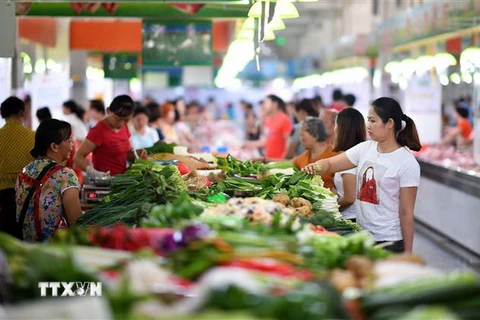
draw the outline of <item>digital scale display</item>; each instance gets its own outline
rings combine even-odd
[[[108,195],[110,191],[110,187],[99,187],[91,185],[84,185],[82,191],[82,200],[89,203],[95,203],[101,201],[104,197]]]

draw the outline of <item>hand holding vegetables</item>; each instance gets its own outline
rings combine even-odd
[[[302,167],[302,171],[311,175],[321,174],[319,173],[322,171],[322,167],[320,166],[318,162],[313,163],[309,164],[303,168]]]
[[[138,157],[142,159],[147,159],[148,157],[148,153],[146,149],[140,149],[136,150]]]

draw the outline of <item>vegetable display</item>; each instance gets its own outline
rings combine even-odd
[[[138,160],[123,174],[114,177],[109,195],[79,218],[77,227],[57,231],[52,240],[44,244],[26,244],[0,232],[0,303],[39,302],[38,282],[102,282],[104,295],[114,319],[313,319],[393,320],[412,319],[480,319],[480,281],[477,275],[470,273],[444,273],[424,265],[423,258],[411,255],[395,255],[376,245],[370,233],[360,230],[358,224],[340,218],[336,196],[324,187],[320,177],[313,177],[294,169],[287,173],[271,173],[272,169],[286,169],[287,163],[267,164],[243,162],[229,156],[216,161],[226,175],[208,185],[205,177],[185,166]],[[7,318],[16,318],[8,311],[10,304],[0,305],[0,313]],[[171,147],[160,143],[155,151]]]

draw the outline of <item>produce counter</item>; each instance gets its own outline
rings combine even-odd
[[[464,169],[454,166],[449,166],[444,162],[435,161],[419,158],[419,162],[421,167],[421,178],[415,213],[416,219],[434,230],[478,255],[480,255],[480,175],[474,168]]]
[[[92,317],[108,319],[296,319],[310,320],[327,319],[480,319],[480,278],[472,272],[444,272],[426,266],[422,258],[414,255],[395,255],[376,245],[368,232],[360,230],[357,224],[340,218],[336,196],[324,187],[321,178],[293,170],[289,173],[271,173],[272,165],[239,160],[229,156],[216,159],[216,166],[223,174],[204,176],[180,164],[160,164],[156,161],[137,160],[126,173],[113,178],[109,194],[79,218],[74,228],[58,230],[52,239],[42,244],[27,244],[0,232],[0,314],[6,318],[85,318],[78,308],[88,309]],[[57,308],[56,290],[39,291],[39,282],[60,282],[72,304]],[[240,190],[244,198],[235,196]],[[87,285],[95,282],[95,290]],[[53,296],[50,301],[41,296]]]

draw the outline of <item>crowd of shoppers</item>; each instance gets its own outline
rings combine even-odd
[[[71,169],[77,168],[93,179],[125,173],[129,161],[147,156],[146,149],[161,141],[193,147],[199,147],[192,130],[216,114],[212,100],[209,112],[196,102],[186,104],[183,99],[158,103],[150,99],[143,103],[135,102],[129,96],[123,95],[115,97],[107,108],[98,100],[91,100],[86,113],[74,100],[66,101],[63,106],[64,121],[53,119],[48,107],[39,109],[36,114],[40,123],[36,133],[25,127],[25,102],[12,96],[2,103],[1,114],[7,123],[0,131],[0,151],[4,156],[0,160],[0,228],[27,241],[43,241],[48,239],[56,229],[73,225],[80,214],[79,194],[82,173]],[[325,187],[338,194],[340,210],[345,218],[359,223],[363,229],[370,231],[378,243],[386,242],[387,247],[394,251],[411,251],[413,240],[413,211],[419,180],[419,167],[410,150],[419,151],[420,145],[414,122],[403,111],[395,99],[381,98],[372,102],[367,119],[367,127],[361,113],[354,108],[355,97],[336,90],[333,94],[333,104],[325,107],[322,98],[304,99],[289,106],[277,95],[269,95],[261,101],[257,110],[245,100],[242,106],[245,117],[245,148],[260,149],[267,161],[290,159],[296,167],[308,173],[321,175]],[[457,111],[458,131],[444,140],[458,142],[469,134],[468,112],[458,106]],[[48,206],[39,207],[38,203],[47,196],[50,200]],[[366,141],[367,131],[371,140]]]

